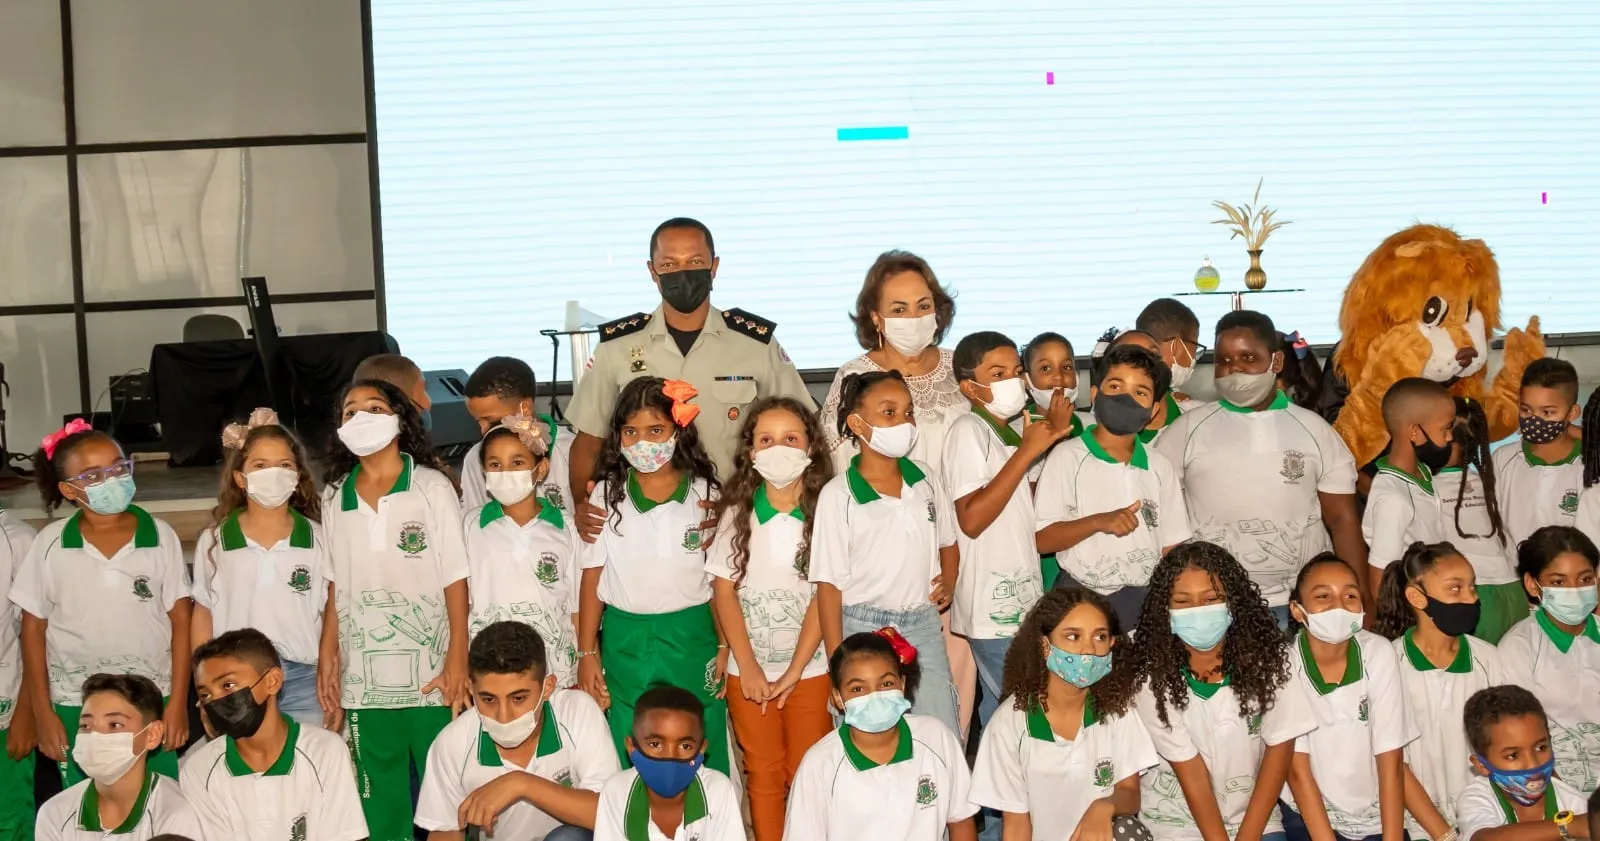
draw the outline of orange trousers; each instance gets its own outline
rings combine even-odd
[[[743,752],[751,819],[756,841],[780,841],[783,836],[788,791],[805,752],[834,728],[830,710],[830,681],[826,675],[803,680],[797,685],[781,710],[769,702],[764,715],[760,705],[744,698],[739,677],[729,675],[726,699],[735,736]]]

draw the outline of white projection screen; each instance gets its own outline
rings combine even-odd
[[[1151,297],[1193,290],[1192,275],[1209,254],[1229,288],[1240,288],[1248,257],[1219,225],[1211,200],[1246,201],[1263,177],[1262,199],[1294,223],[1273,235],[1263,258],[1270,288],[1305,291],[1254,297],[1250,303],[1317,344],[1336,340],[1338,298],[1352,271],[1383,237],[1419,219],[1486,239],[1501,260],[1507,326],[1541,315],[1546,332],[1600,330],[1600,3],[1521,0],[1397,0],[894,2],[527,2],[373,0],[373,31],[388,327],[425,368],[472,367],[488,354],[518,353],[548,377],[551,346],[536,330],[561,325],[566,300],[612,318],[656,304],[645,266],[649,231],[668,216],[692,215],[712,227],[722,262],[713,301],[768,316],[800,368],[831,367],[859,352],[846,317],[865,271],[879,251],[901,247],[925,256],[958,299],[954,337],[993,328],[1022,341],[1047,328],[1068,334],[1083,353],[1105,327],[1125,326]],[[1206,324],[1227,310],[1227,298],[1188,299]]]

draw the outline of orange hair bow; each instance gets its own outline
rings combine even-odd
[[[687,402],[697,397],[698,392],[690,383],[679,380],[664,380],[663,394],[672,400],[672,420],[679,428],[686,428],[699,414],[700,408]]]
[[[872,633],[888,641],[901,665],[909,665],[917,659],[917,649],[893,627],[884,627]]]

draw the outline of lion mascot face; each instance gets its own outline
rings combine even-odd
[[[1501,286],[1498,267],[1490,248],[1480,239],[1464,239],[1447,227],[1417,225],[1390,236],[1368,256],[1347,287],[1340,312],[1341,342],[1332,364],[1351,392],[1334,425],[1361,465],[1379,456],[1389,440],[1381,418],[1382,395],[1399,379],[1420,376],[1448,385],[1455,394],[1482,401],[1494,437],[1506,437],[1516,430],[1521,376],[1528,363],[1545,354],[1535,317],[1526,330],[1514,329],[1507,334],[1501,367],[1491,389],[1486,384],[1491,339],[1501,327]]]

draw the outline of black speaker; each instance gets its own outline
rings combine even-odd
[[[431,443],[445,460],[453,463],[460,460],[481,437],[477,423],[471,416],[466,407],[465,385],[468,375],[464,370],[456,369],[424,372],[425,385],[431,404]]]

